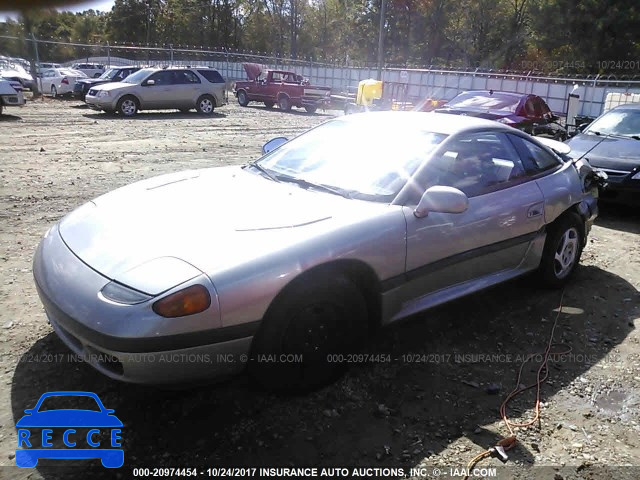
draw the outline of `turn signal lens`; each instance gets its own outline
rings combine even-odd
[[[211,298],[207,289],[201,285],[193,285],[170,295],[158,301],[153,304],[153,311],[159,315],[170,318],[180,317],[199,313],[209,308],[211,302]]]

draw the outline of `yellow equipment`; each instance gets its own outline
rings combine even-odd
[[[367,107],[372,106],[375,100],[378,100],[382,98],[383,90],[383,83],[384,82],[372,79],[367,79],[359,82],[356,100],[356,104]]]

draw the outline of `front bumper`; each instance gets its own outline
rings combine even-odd
[[[2,104],[5,106],[22,106],[26,104],[24,97],[22,92],[18,92],[14,94],[1,95]]]
[[[89,107],[98,110],[115,110],[116,107],[112,97],[104,97],[92,96],[88,94],[85,97],[85,101]]]
[[[607,175],[607,183],[605,188],[601,189],[600,194],[600,198],[605,201],[633,205],[640,205],[640,179],[632,179],[633,176],[640,174],[640,167],[637,167],[630,172],[626,172],[601,168]]]
[[[59,337],[79,358],[110,378],[134,383],[155,384],[183,383],[237,374],[245,367],[253,335],[257,329],[259,321],[235,327],[222,328],[213,321],[199,330],[176,332],[176,328],[186,328],[192,319],[185,317],[174,319],[145,317],[142,307],[107,304],[99,298],[99,292],[110,280],[91,269],[74,255],[64,243],[56,226],[51,229],[39,245],[34,258],[33,272],[37,290],[50,323]]]

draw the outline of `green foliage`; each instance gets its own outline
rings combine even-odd
[[[384,53],[386,63],[392,65],[442,65],[473,68],[498,68],[566,73],[608,72],[615,70],[639,75],[637,64],[640,59],[640,4],[635,0],[386,0]],[[89,11],[77,14],[48,10],[23,12],[31,21],[33,34],[39,39],[104,45],[108,42],[219,49],[236,49],[330,62],[357,64],[376,63],[381,0],[117,0],[109,13]],[[42,44],[40,57],[49,60],[65,60],[78,53],[77,49],[55,44]],[[27,57],[29,48],[23,43],[0,38],[0,53]],[[8,21],[0,24],[0,35],[25,36],[24,22]],[[92,49],[86,49],[80,55],[89,55]]]

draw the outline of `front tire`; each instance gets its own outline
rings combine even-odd
[[[211,115],[214,113],[215,105],[215,100],[209,95],[202,95],[198,100],[196,105],[196,109],[200,114],[205,115]]]
[[[584,223],[578,214],[570,212],[562,216],[549,226],[542,257],[538,273],[544,287],[561,288],[566,284],[575,271],[579,262],[584,245]]]
[[[237,96],[238,102],[240,106],[245,107],[249,104],[249,100],[247,95],[245,91],[242,90],[238,92]]]
[[[139,109],[137,101],[134,97],[130,96],[125,96],[118,101],[117,108],[121,115],[125,117],[132,117],[136,115]]]
[[[267,390],[284,391],[307,391],[320,387],[333,380],[343,372],[346,366],[340,357],[353,352],[359,346],[360,340],[367,337],[368,324],[366,303],[358,287],[344,275],[327,273],[297,279],[278,296],[264,318],[261,328],[254,338],[250,358],[249,373],[254,381]]]

